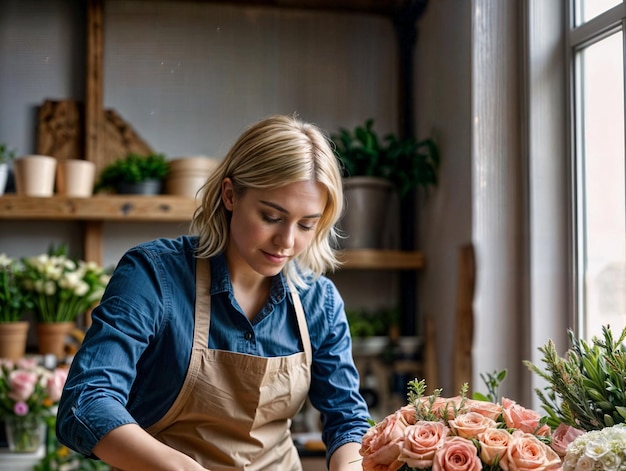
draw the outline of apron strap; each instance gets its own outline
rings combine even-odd
[[[308,328],[304,312],[299,295],[295,287],[289,278],[286,278],[288,286],[294,306],[302,343],[304,348],[305,356],[308,365],[311,365],[312,361],[312,350]]]

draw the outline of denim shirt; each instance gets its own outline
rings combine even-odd
[[[131,249],[123,256],[115,270],[100,304],[92,312],[93,321],[78,352],[74,357],[59,408],[57,420],[57,435],[60,442],[85,455],[90,455],[97,442],[113,429],[125,424],[136,423],[146,429],[166,413],[176,398],[183,384],[190,359],[193,335],[196,290],[195,265],[207,261],[195,258],[197,236],[182,236],[175,239],[159,239],[141,244]],[[306,288],[298,289],[305,314],[313,353],[309,397],[312,405],[320,412],[323,426],[322,436],[329,457],[340,446],[349,442],[359,442],[368,428],[368,409],[359,392],[359,376],[353,362],[349,329],[342,300],[334,284],[323,276],[309,282]],[[208,347],[264,357],[284,356],[303,351],[292,303],[282,274],[273,277],[268,301],[251,323],[236,302],[224,255],[211,258],[211,318]]]

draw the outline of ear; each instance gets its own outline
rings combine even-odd
[[[224,205],[227,210],[232,211],[234,206],[235,199],[235,195],[232,181],[229,177],[225,177],[222,182],[221,194],[222,200]]]

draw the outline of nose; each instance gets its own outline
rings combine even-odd
[[[278,247],[283,248],[290,248],[294,245],[295,233],[295,227],[290,224],[285,224],[277,233],[274,238],[274,242]]]

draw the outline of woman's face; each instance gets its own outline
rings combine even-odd
[[[317,226],[327,202],[327,192],[321,183],[310,181],[293,183],[273,190],[260,190],[248,189],[241,195],[235,195],[231,180],[227,177],[222,184],[222,197],[226,208],[232,212],[230,227],[230,237],[227,253],[231,270],[251,270],[264,276],[273,276],[280,272],[287,262],[303,252],[313,240],[317,232]]]

